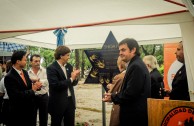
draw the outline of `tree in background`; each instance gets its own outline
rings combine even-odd
[[[76,49],[71,51],[71,57],[68,62],[74,66],[72,67],[79,68],[81,71],[81,78],[84,77],[84,71],[92,67],[89,60],[84,52],[84,49]],[[163,74],[163,68],[164,70],[163,61],[163,45],[161,44],[155,44],[153,45],[142,45],[140,46],[141,58],[142,58],[146,55],[154,55],[156,57],[160,68],[159,67],[159,71]],[[41,66],[45,67],[45,68],[49,65],[55,60],[54,57],[54,50],[50,49],[37,47],[29,46],[30,55],[35,54],[40,54],[42,58]],[[29,68],[29,64],[28,62],[27,69]],[[28,61],[29,63],[29,59],[28,57]]]
[[[141,45],[140,48],[141,58],[142,58],[147,55],[151,55],[155,56],[157,60],[159,65],[159,69],[158,69],[162,75],[163,73],[164,68],[163,64],[164,62],[163,57],[164,59],[163,52],[163,44],[154,44],[150,45]]]
[[[43,59],[42,66],[46,67],[45,68],[49,65],[55,60],[54,55],[54,50],[44,48],[40,48],[40,54]]]
[[[80,52],[79,54],[80,50],[79,49],[75,49],[75,68],[78,69],[80,68],[80,54],[79,56]]]
[[[88,69],[89,68],[91,68],[91,65],[87,57],[86,56],[85,52],[84,54],[84,49],[75,49],[77,50],[72,50],[71,54],[70,58],[71,57],[68,62],[74,66],[72,67],[79,68],[81,71],[81,78],[85,77],[84,76],[84,71]]]

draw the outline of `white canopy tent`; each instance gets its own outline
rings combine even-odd
[[[96,47],[100,47],[105,40],[110,30],[112,31],[118,41],[127,37],[133,37],[140,42],[151,42],[156,39],[155,43],[159,43],[162,39],[170,41],[183,40],[185,55],[187,73],[191,100],[194,101],[194,59],[191,57],[194,52],[192,48],[194,45],[194,23],[192,13],[194,16],[194,10],[191,9],[189,5],[189,0],[183,0],[184,4],[183,4],[181,0],[123,0],[120,1],[116,0],[82,0],[78,1],[74,0],[68,1],[70,0],[35,0],[31,1],[25,0],[0,0],[0,37],[1,41],[13,42],[20,43],[32,45],[46,46],[48,44],[48,48],[54,48],[56,47],[54,42],[50,36],[45,33],[39,33],[41,34],[45,34],[44,40],[36,38],[34,35],[24,36],[18,36],[20,35],[57,29],[58,28],[68,28],[68,32],[65,37],[67,45],[77,48],[75,44],[80,44],[80,48]],[[139,38],[134,33],[140,34],[140,27],[135,30],[130,31],[130,28],[126,29],[127,25],[160,25],[160,29],[165,28],[162,30],[153,29],[151,38],[147,33],[151,30],[146,30],[146,26],[142,28],[142,33]],[[113,26],[118,27],[116,31]],[[160,32],[167,33],[162,35]],[[187,8],[183,5],[186,3]],[[176,25],[168,25],[170,24],[178,24]],[[175,28],[170,29],[171,26]]]
[[[124,0],[120,1],[116,0],[97,0],[83,0],[79,1],[73,0],[55,0],[57,1],[49,0],[35,0],[31,1],[27,0],[2,0],[0,3],[0,23],[1,21],[0,30],[0,39],[36,32],[43,31],[52,30],[63,27],[70,28],[83,27],[87,26],[102,25],[106,25],[110,26],[117,25],[126,25],[157,24],[173,24],[182,22],[191,21],[192,19],[191,15],[187,10],[182,4],[180,0],[176,0],[175,2],[180,2],[179,4],[171,3],[171,0],[143,0],[145,1],[137,0]]]
[[[181,33],[179,25],[175,24],[170,25],[133,25],[111,26],[107,26],[89,27],[75,28],[71,28],[66,31],[68,31],[65,36],[65,45],[66,45],[72,49],[89,48],[95,48],[102,47],[110,31],[112,31],[114,35],[118,42],[125,38],[129,37],[134,38],[141,44],[148,44],[170,42],[175,42],[180,41],[182,40]],[[19,36],[17,37],[5,39],[4,39],[0,41],[9,42],[16,42],[21,44],[35,46],[54,49],[56,48],[56,44],[57,38],[53,33],[53,29],[52,31],[49,31],[31,34]]]

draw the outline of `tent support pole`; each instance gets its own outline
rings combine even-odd
[[[102,126],[106,126],[106,106],[105,102],[102,101]],[[102,99],[104,96],[105,91],[102,84],[101,88],[102,86]]]

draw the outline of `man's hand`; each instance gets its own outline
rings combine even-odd
[[[104,99],[103,97],[102,101],[107,102],[111,102],[112,101],[111,98],[111,93],[105,93],[104,95]]]
[[[107,88],[110,90],[111,89],[112,83],[108,83],[110,84],[107,84]]]
[[[71,73],[71,77],[73,81],[74,80],[79,77],[80,73],[80,70],[75,70]]]
[[[40,79],[32,78],[30,78],[33,84],[37,82],[38,81],[40,81]]]
[[[36,81],[32,86],[32,90],[35,91],[40,90],[42,86],[42,83],[40,81]]]

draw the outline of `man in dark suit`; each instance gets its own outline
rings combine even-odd
[[[183,100],[190,101],[189,91],[188,86],[187,77],[185,65],[184,55],[183,48],[182,40],[178,45],[177,49],[175,55],[176,53],[176,57],[179,62],[183,63],[183,65],[177,72],[172,82],[172,91],[171,89],[169,96],[170,94],[170,99],[173,100]]]
[[[139,46],[136,40],[127,38],[127,39],[122,40],[119,44],[119,49],[120,53],[119,54],[123,61],[127,63],[128,64],[126,73],[123,82],[120,93],[106,93],[103,99],[104,102],[108,102],[112,101],[115,104],[119,104],[120,106],[120,125],[123,126],[147,126],[148,124],[147,109],[147,98],[149,98],[151,94],[151,87],[150,76],[148,71],[143,61],[140,59]]]
[[[9,71],[5,77],[4,81],[8,96],[9,96],[10,106],[10,117],[11,115],[9,122],[10,124],[7,126],[33,126],[32,121],[32,116],[34,109],[34,103],[35,91],[41,88],[41,86],[42,86],[40,82],[37,82],[32,85],[32,83],[28,75],[27,71],[23,69],[26,65],[27,60],[26,57],[26,52],[22,51],[18,51],[12,54],[11,61],[13,65],[10,71]]]
[[[78,81],[77,77],[79,76],[80,72],[79,70],[73,70],[73,67],[68,63],[67,63],[70,58],[70,50],[68,47],[64,46],[59,46],[55,51],[54,58],[55,56],[56,61],[53,62],[47,69],[47,77],[49,84],[49,112],[51,116],[51,126],[61,126],[62,120],[65,126],[74,126],[75,124],[75,107],[76,109],[75,102],[75,98],[73,86],[77,85]]]

